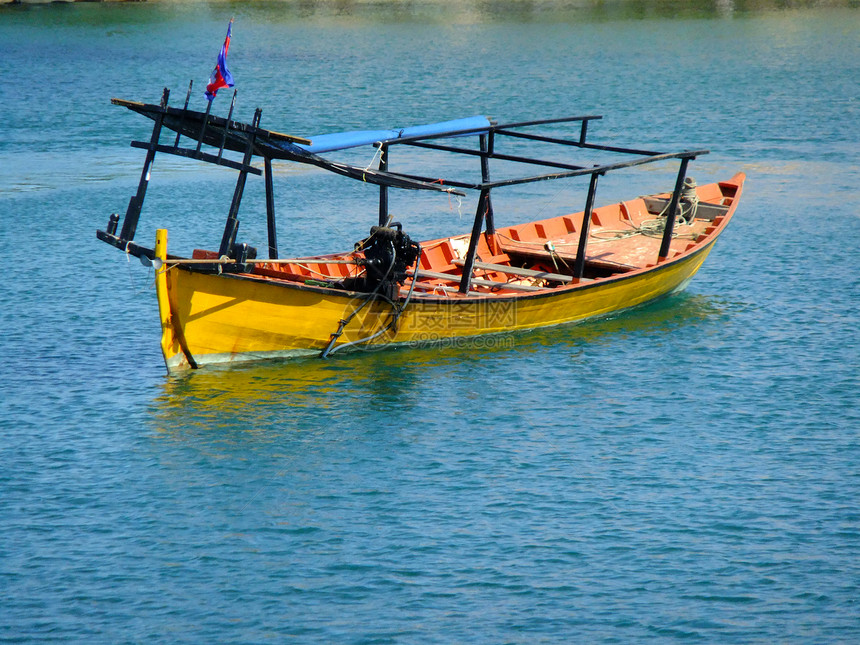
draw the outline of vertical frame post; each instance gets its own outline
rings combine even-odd
[[[681,161],[674,190],[666,217],[666,221],[662,240],[657,262],[660,263],[667,259],[670,248],[677,211],[689,161],[692,160],[688,157],[684,157]]]
[[[165,113],[167,108],[170,92],[168,88],[164,88],[161,100],[161,110],[155,120],[152,133],[136,195],[131,198],[127,210],[120,235],[121,239],[127,241],[133,240],[150,178],[152,165],[159,140]]]
[[[481,152],[481,161],[482,183],[490,182],[489,157],[493,154],[494,148],[494,135],[492,130],[487,134],[481,134],[479,137]],[[486,211],[485,215],[486,225],[486,231],[488,235],[494,235],[495,230],[492,203],[489,188],[486,192]]]
[[[470,288],[478,241],[482,231],[483,223],[487,210],[489,202],[489,189],[482,189],[479,198],[474,222],[467,253],[462,270],[462,276],[459,288],[460,293],[468,293]]]
[[[388,186],[380,184],[379,207],[378,222],[379,226],[385,226],[388,220],[389,200]],[[379,167],[379,171],[386,172],[388,169],[388,156],[389,146],[381,143]]]
[[[582,225],[578,242],[577,253],[573,270],[575,281],[578,282],[583,278],[586,257],[587,241],[590,231],[590,227],[599,173],[592,173],[591,176],[585,209],[583,215]]]
[[[237,92],[238,91],[234,90],[224,130],[218,155],[218,161],[222,158],[225,145],[230,126],[235,103]]]
[[[194,79],[190,80],[186,97],[184,104],[183,111],[182,115],[181,115],[178,129],[174,144],[174,148],[178,146],[180,141],[181,133],[184,123],[192,90],[193,84],[193,80]]]
[[[252,157],[257,130],[260,121],[262,109],[257,108],[253,117],[252,126],[243,160],[243,166],[239,173],[224,232],[219,250],[219,256],[228,255],[234,245],[239,225],[238,212],[243,193],[249,166]]]
[[[266,204],[268,237],[269,258],[278,260],[277,230],[275,214],[272,165],[271,158],[267,156],[264,159]]]
[[[208,100],[207,105],[198,139],[198,142],[196,148],[196,152],[200,152],[206,130],[208,125],[209,119],[210,114],[214,97],[212,100]]]

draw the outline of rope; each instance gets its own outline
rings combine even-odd
[[[642,235],[648,237],[661,238],[665,229],[666,220],[661,218],[662,212],[657,218],[643,221],[640,225],[631,225],[631,229],[613,230],[604,230],[591,233],[590,237],[594,238],[594,242],[597,243],[626,239],[638,235]],[[693,233],[677,233],[673,231],[672,239],[689,239],[695,241],[696,237]],[[679,226],[690,226],[687,222],[682,219],[678,223]],[[668,210],[668,205],[664,210]]]
[[[369,342],[377,338],[390,329],[394,329],[395,335],[397,331],[396,326],[400,317],[410,303],[414,290],[416,279],[413,278],[406,298],[402,306],[378,293],[381,282],[370,296],[345,320],[341,320],[338,331],[333,335],[329,344],[319,357],[325,358],[335,352],[345,348]],[[392,316],[390,322],[370,336],[333,347],[337,339],[342,333],[345,327],[366,304],[377,298],[381,298],[390,302],[392,306]],[[394,249],[392,243],[392,261],[386,274],[386,278],[390,273],[394,265],[395,257]],[[419,245],[417,260],[415,264],[416,268],[420,265],[422,251]]]
[[[346,276],[336,276],[328,275],[312,269],[304,264],[296,262],[295,265],[311,273],[324,278],[334,280],[338,280],[342,279],[346,277],[352,278],[357,277],[361,275],[367,270],[363,269],[355,274],[348,273]]]
[[[458,219],[462,220],[462,196],[458,195],[454,195],[457,200],[457,205]],[[453,205],[451,197],[453,193],[449,192],[448,195],[448,199],[449,211],[453,211]]]
[[[365,172],[371,169],[373,165],[378,156],[381,162],[382,160],[382,145],[376,147],[376,151],[370,161],[364,169]]]
[[[696,215],[699,202],[697,191],[697,181],[691,177],[685,177],[684,184],[680,197],[681,205],[681,216],[688,224],[692,223]],[[688,203],[689,207],[686,217],[684,217],[683,210],[684,203]]]
[[[130,258],[130,254],[126,253],[127,261],[127,272],[131,287],[133,293],[137,294],[146,292],[155,288],[155,278],[156,274],[152,273],[152,265],[149,265],[149,269],[147,272],[147,279],[143,282],[144,286],[140,287],[131,267]],[[151,282],[149,279],[150,275],[152,278]]]
[[[346,326],[367,304],[380,296],[379,291],[386,278],[390,275],[396,260],[396,252],[393,243],[391,243],[392,251],[391,256],[391,261],[383,279],[379,281],[374,291],[367,295],[362,304],[352,311],[348,317],[340,320],[338,330],[331,335],[330,341],[326,347],[320,354],[320,358],[326,358],[331,353],[340,349],[333,346],[342,333]],[[347,343],[341,347],[347,346],[370,340],[376,336],[358,341]]]
[[[556,252],[554,244],[552,241],[549,241],[544,244],[544,248],[549,252],[555,268],[558,273],[559,269],[556,258],[572,273],[571,269],[564,259]]]

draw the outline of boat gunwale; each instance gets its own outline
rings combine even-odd
[[[695,249],[691,249],[661,263],[605,277],[598,280],[562,285],[555,288],[547,288],[540,291],[518,294],[502,294],[490,292],[482,293],[471,293],[460,298],[445,297],[430,293],[426,294],[414,294],[412,298],[413,302],[458,305],[468,304],[473,302],[490,300],[497,302],[533,300],[600,287],[605,285],[635,278],[647,273],[657,273],[678,263],[697,255],[714,244],[718,238],[714,237]],[[329,295],[338,295],[348,300],[369,295],[365,292],[353,291],[307,284],[266,276],[243,273],[238,274],[222,273],[216,277],[244,280],[283,288],[314,292]],[[175,267],[191,273],[202,273],[177,264]]]
[[[459,305],[480,301],[502,302],[532,300],[600,287],[609,284],[614,284],[638,277],[646,273],[657,273],[695,256],[709,248],[716,242],[734,215],[744,185],[745,177],[744,173],[740,172],[727,181],[712,182],[718,186],[730,184],[735,186],[735,192],[731,197],[732,201],[725,214],[721,215],[720,221],[701,243],[681,251],[675,255],[660,262],[586,282],[564,284],[554,288],[547,288],[537,292],[506,294],[490,292],[481,292],[465,294],[461,297],[438,296],[432,293],[413,294],[412,301],[431,304],[446,303],[452,305]],[[364,292],[340,289],[302,283],[292,280],[249,273],[220,273],[220,277],[239,279],[291,289],[341,296],[347,300],[368,295]],[[336,253],[324,256],[315,256],[296,259],[301,261],[318,260],[320,264],[325,264],[325,260],[340,257],[345,254]],[[179,263],[176,267],[191,273],[201,273]],[[452,280],[460,277],[452,274]]]
[[[700,246],[675,256],[661,263],[610,276],[597,280],[544,289],[539,292],[516,294],[476,293],[460,298],[445,297],[434,294],[413,294],[413,302],[418,303],[456,305],[465,305],[481,301],[504,302],[516,302],[530,300],[537,300],[578,291],[584,291],[637,278],[647,273],[660,273],[683,261],[696,256],[708,249],[717,241],[718,234]],[[313,292],[331,296],[339,296],[346,300],[369,295],[364,292],[352,291],[306,284],[264,276],[256,276],[252,274],[236,274],[222,273],[218,277],[248,281],[282,288]],[[179,268],[190,273],[200,273],[178,265],[173,268]]]

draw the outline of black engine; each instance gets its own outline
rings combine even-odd
[[[344,282],[343,286],[348,289],[365,292],[377,292],[392,301],[396,300],[399,287],[406,279],[406,270],[414,264],[420,253],[420,246],[411,240],[409,236],[402,231],[402,225],[398,222],[393,222],[388,226],[373,226],[370,231],[370,236],[355,245],[356,250],[364,252],[364,258],[359,260],[359,265],[364,267],[365,271],[362,276]]]

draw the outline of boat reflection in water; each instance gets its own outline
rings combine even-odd
[[[710,296],[682,293],[616,317],[586,321],[580,324],[474,339],[462,339],[446,348],[430,347],[379,350],[372,346],[328,361],[312,358],[218,366],[174,376],[164,381],[162,394],[155,400],[153,420],[157,432],[183,441],[195,436],[205,440],[278,441],[289,435],[301,438],[303,431],[332,436],[351,428],[368,430],[402,425],[405,419],[420,418],[423,427],[445,426],[463,405],[501,405],[507,388],[546,384],[557,379],[576,380],[575,365],[586,368],[586,352],[616,356],[634,355],[647,361],[647,346],[656,354],[692,324],[706,337],[709,325],[716,331],[726,316],[727,305]],[[552,353],[555,360],[535,360],[534,355]],[[517,366],[516,374],[510,374],[511,365]]]

